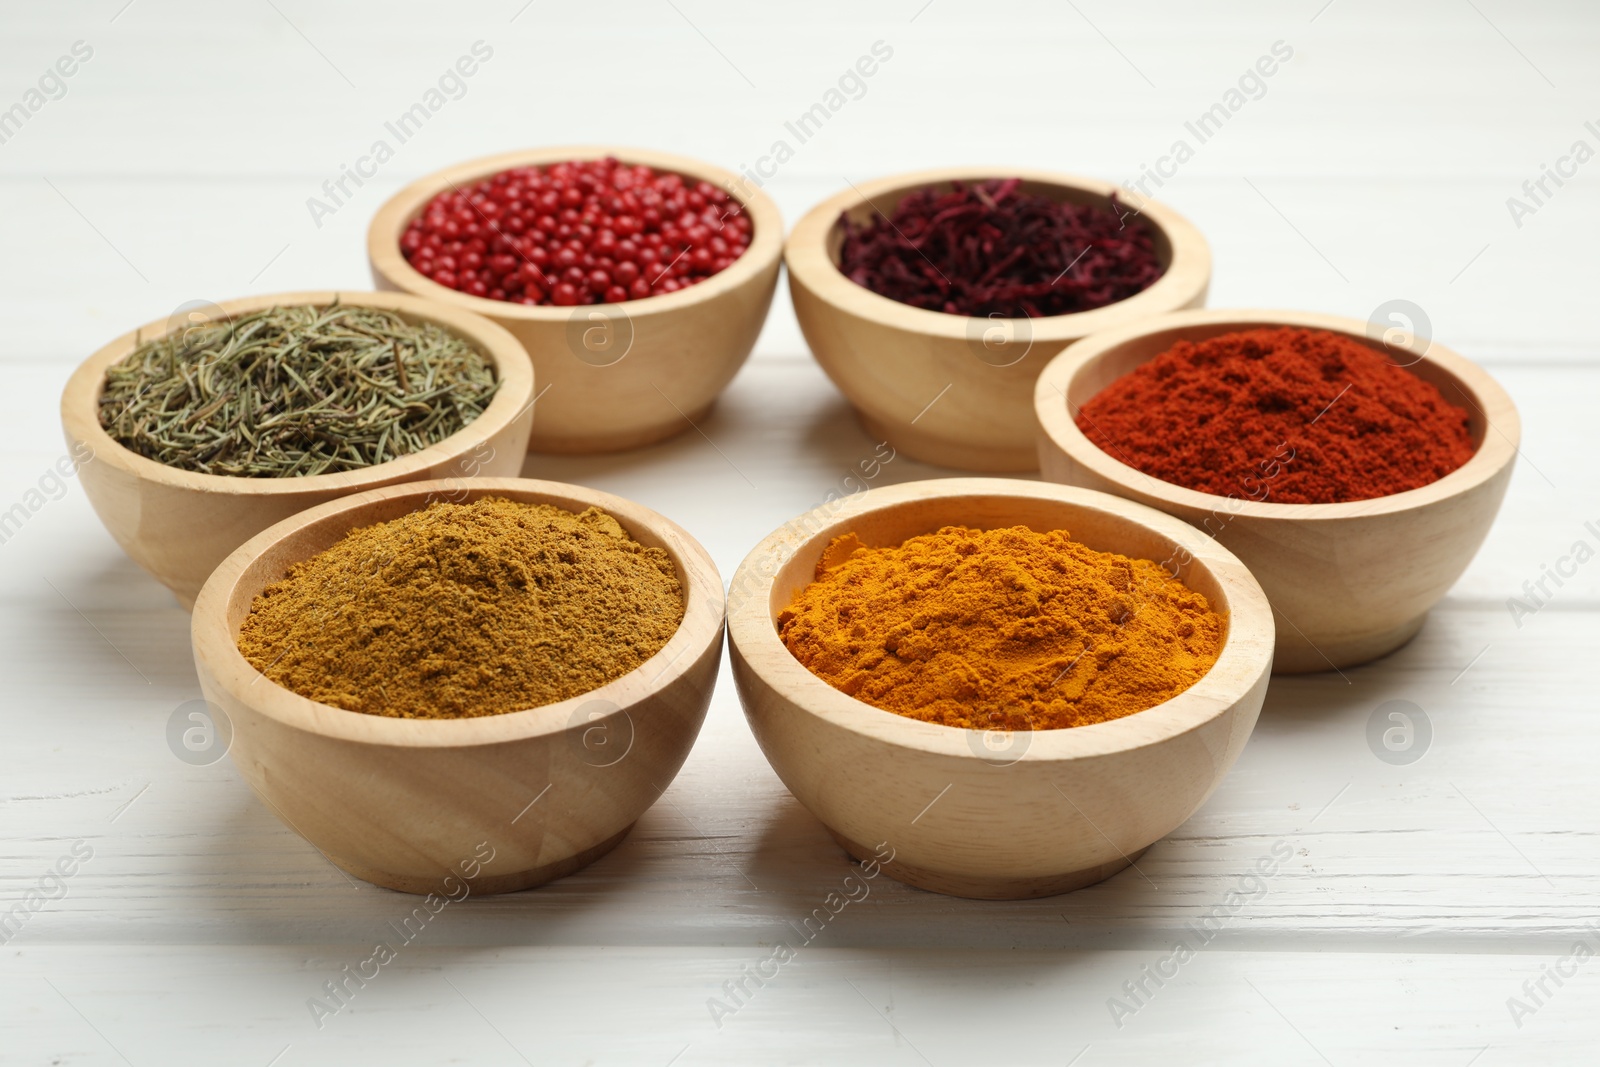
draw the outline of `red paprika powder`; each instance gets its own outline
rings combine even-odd
[[[1359,339],[1329,331],[1285,327],[1249,329],[1196,342],[1182,342],[1110,384],[1081,408],[1076,424],[1092,443],[1115,458],[1158,479],[1203,492],[1284,503],[1329,503],[1370,499],[1414,489],[1437,480],[1466,463],[1474,451],[1467,411],[1447,401],[1437,387],[1391,362]]]

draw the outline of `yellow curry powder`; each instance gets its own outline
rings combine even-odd
[[[439,503],[390,521],[352,530],[328,550],[290,567],[286,577],[258,594],[237,640],[244,657],[274,682],[311,699],[356,712],[406,718],[450,718],[494,715],[549,704],[591,691],[634,669],[666,645],[684,616],[684,598],[674,563],[665,550],[645,547],[630,538],[614,517],[594,507],[577,514],[556,507],[486,497],[467,504]]]
[[[1087,548],[1062,531],[1039,533],[1022,526],[987,531],[951,526],[892,547],[864,547],[853,533],[834,540],[818,562],[815,581],[799,591],[778,620],[781,639],[803,665],[836,688],[878,708],[923,721],[970,729],[1039,730],[1087,725],[1127,716],[1164,702],[1202,678],[1220,654],[1226,622],[1202,597],[1156,563]]]

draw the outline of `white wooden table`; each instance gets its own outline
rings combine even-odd
[[[1414,7],[1355,0],[1183,5],[923,2],[744,5],[714,0],[571,5],[505,0],[465,5],[98,0],[6,10],[0,106],[25,105],[0,145],[0,362],[0,511],[24,502],[27,522],[0,546],[0,911],[43,884],[51,897],[0,950],[0,1062],[24,1064],[427,1064],[1074,1063],[1593,1063],[1600,962],[1565,960],[1578,943],[1600,952],[1600,725],[1593,676],[1600,633],[1600,562],[1586,562],[1532,615],[1515,621],[1507,603],[1581,541],[1600,549],[1600,361],[1592,331],[1600,162],[1560,163],[1578,139],[1600,149],[1600,15],[1591,5],[1470,0]],[[363,228],[380,201],[410,178],[463,158],[539,143],[636,142],[752,169],[783,139],[793,151],[766,183],[790,220],[848,180],[978,159],[1135,180],[1183,138],[1193,150],[1158,194],[1202,227],[1216,252],[1212,304],[1301,307],[1364,317],[1392,298],[1423,307],[1435,335],[1492,370],[1521,406],[1526,444],[1503,512],[1481,554],[1411,646],[1368,668],[1275,681],[1254,738],[1211,802],[1129,872],[1070,896],[1018,904],[958,901],[879,881],[719,1028],[707,1006],[852,869],[762,760],[725,675],[698,745],[678,779],[620,849],[582,873],[537,891],[450,908],[319,1030],[306,1003],[412,909],[411,899],[350,881],[250,795],[228,761],[191,768],[167,750],[167,716],[197,693],[184,612],[103,533],[76,484],[47,477],[63,449],[55,403],[71,367],[109,337],[191,301],[277,290],[365,286]],[[660,509],[702,539],[726,576],[759,537],[817,501],[871,445],[809,356],[781,291],[757,352],[700,432],[626,456],[527,461],[526,474],[596,485]],[[478,39],[494,54],[372,177],[315,222],[308,206]],[[1293,856],[1166,982],[1115,1021],[1107,1002],[1139,979],[1280,840]],[[1367,744],[1368,718],[1389,699],[1423,708],[1434,733],[1423,759],[1384,763]],[[1187,128],[1280,39],[1294,54],[1202,144]],[[802,145],[788,127],[881,40],[893,53]],[[28,89],[80,40],[93,54],[29,109]],[[92,856],[58,887],[44,875],[80,843]],[[902,457],[884,471],[889,482],[946,474]],[[1544,164],[1577,174],[1526,199]]]

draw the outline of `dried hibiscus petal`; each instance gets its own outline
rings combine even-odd
[[[970,183],[954,181],[948,191],[929,188],[906,194],[887,219],[879,212],[862,224],[840,217],[845,236],[840,253],[840,271],[857,284],[890,299],[922,309],[969,316],[1042,317],[1092,310],[1131,297],[1156,282],[1166,269],[1157,258],[1150,225],[1120,207],[1114,195],[1108,205],[1074,204],[1023,191],[1020,178],[1009,178]]]

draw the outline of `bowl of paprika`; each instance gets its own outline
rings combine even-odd
[[[765,755],[786,786],[848,853],[913,886],[985,900],[1037,897],[1066,892],[1116,875],[1193,814],[1219,784],[1242,750],[1257,720],[1271,672],[1272,616],[1261,589],[1236,557],[1187,523],[1125,499],[1077,488],[1015,479],[951,478],[874,489],[818,507],[770,535],[745,558],[729,586],[729,658],[748,722]]]
[[[1040,467],[1047,480],[1113,493],[1172,514],[1202,529],[1248,565],[1273,605],[1277,630],[1275,669],[1282,674],[1339,670],[1395,651],[1419,632],[1428,611],[1462,574],[1486,536],[1505,494],[1520,441],[1520,420],[1510,397],[1486,372],[1441,344],[1400,329],[1384,331],[1364,321],[1308,312],[1212,309],[1179,312],[1098,334],[1070,347],[1047,366],[1035,389]]]
[[[908,173],[853,185],[810,210],[794,227],[784,250],[795,313],[811,350],[871,435],[924,462],[977,472],[1029,471],[1037,467],[1032,389],[1044,365],[1065,346],[1094,332],[1204,303],[1211,276],[1211,254],[1204,236],[1181,215],[1134,192],[1099,180],[1043,170],[967,166]]]
[[[672,154],[614,146],[567,146],[518,151],[465,162],[420,178],[387,200],[368,226],[367,251],[376,287],[401,290],[489,318],[516,336],[534,364],[542,395],[528,450],[553,453],[611,452],[645,446],[687,431],[703,417],[746,360],[765,321],[776,284],[783,243],[783,222],[775,202],[745,179],[710,164]]]

